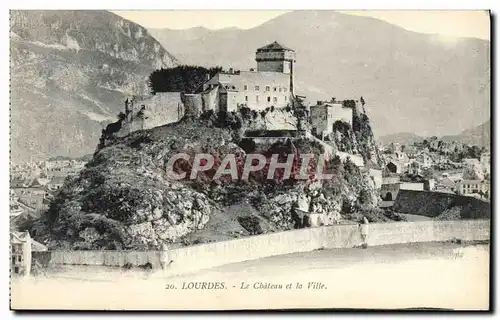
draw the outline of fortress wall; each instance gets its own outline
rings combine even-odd
[[[455,207],[459,207],[461,211],[461,219],[483,219],[491,217],[491,203],[471,197],[445,193],[409,190],[400,190],[394,203],[393,209],[398,212],[403,213],[435,217],[439,215],[448,209]]]
[[[345,107],[344,107],[340,104],[332,104],[333,114],[332,113],[333,118],[329,120],[329,125],[331,126],[337,121],[342,121],[348,123],[352,126],[353,113],[353,109]]]
[[[180,92],[159,92],[149,98],[144,100],[135,102],[133,108],[133,115],[134,117],[144,104],[145,108],[144,116],[148,118],[144,120],[144,125],[142,125],[141,120],[137,118],[132,119],[132,123],[129,126],[131,132],[143,129],[148,129],[170,123],[179,121],[184,115],[184,106]]]
[[[215,88],[207,92],[201,94],[202,99],[203,111],[207,111],[212,110],[217,113],[219,106],[218,108],[219,94],[219,88]]]
[[[182,100],[184,104],[185,110],[185,114],[188,115],[196,116],[196,117],[200,116],[203,110],[203,104],[202,95],[200,94],[183,94],[182,96]]]
[[[171,274],[191,272],[222,265],[273,256],[301,252],[306,252],[322,248],[352,248],[362,244],[361,231],[357,224],[311,228],[261,235],[226,241],[203,244],[170,250],[164,252],[156,251],[53,251],[51,263],[64,264],[122,266],[126,263],[130,263],[136,266],[147,262],[151,263],[154,269],[160,268],[163,263],[173,262],[166,270]],[[490,240],[490,220],[461,220],[459,221],[431,221],[370,224],[367,241],[370,246],[415,242],[448,241],[453,239],[472,240]]]

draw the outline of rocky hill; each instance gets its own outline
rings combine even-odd
[[[331,11],[297,11],[282,15],[259,26],[246,30],[236,29],[208,30],[199,28],[191,30],[150,30],[151,34],[166,46],[173,41],[175,46],[168,47],[175,56],[181,57],[184,63],[212,66],[217,65],[245,70],[255,66],[255,49],[275,40],[296,50],[296,69],[297,93],[305,95],[313,102],[317,100],[328,100],[333,96],[339,99],[363,96],[368,102],[367,110],[377,137],[397,132],[412,132],[424,136],[456,134],[468,128],[484,123],[490,116],[490,42],[478,39],[468,38],[445,39],[437,35],[415,33],[374,18],[354,16]]]
[[[118,112],[122,110],[126,97],[135,94],[142,94],[146,89],[146,80],[151,71],[160,67],[169,67],[177,64],[176,59],[141,26],[106,11],[24,11],[12,10],[11,14],[10,43],[11,113],[11,155],[14,162],[24,161],[32,158],[47,158],[51,156],[81,156],[93,152],[103,126],[110,121],[114,121]]]
[[[169,246],[220,240],[261,233],[292,229],[305,226],[303,218],[293,208],[324,214],[325,222],[331,224],[337,223],[344,219],[358,219],[361,212],[368,214],[371,220],[388,219],[374,209],[379,199],[373,183],[366,173],[348,160],[343,162],[337,157],[326,163],[323,172],[332,173],[334,178],[327,180],[318,180],[314,174],[314,165],[309,180],[283,179],[280,171],[271,180],[266,177],[271,154],[280,154],[280,162],[284,162],[283,156],[291,153],[298,155],[308,153],[321,154],[325,152],[319,144],[306,138],[286,139],[276,142],[269,146],[261,146],[241,137],[240,132],[246,126],[244,116],[235,113],[223,116],[207,115],[199,119],[184,119],[180,122],[133,133],[121,138],[104,139],[99,149],[78,177],[66,181],[47,212],[30,230],[34,237],[54,248],[93,249],[134,249],[157,248],[164,244]],[[260,153],[267,157],[268,162],[262,171],[251,174],[248,180],[232,180],[230,176],[214,177],[216,169],[227,154],[234,154],[239,174],[247,153]],[[175,181],[169,178],[166,165],[171,156],[180,152],[191,154],[191,160],[176,162],[176,170],[186,171],[189,178],[194,154],[207,153],[214,155],[216,161],[212,170],[201,172],[195,180],[186,179]],[[298,167],[294,159],[292,177],[296,177]]]

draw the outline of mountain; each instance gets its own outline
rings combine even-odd
[[[203,29],[185,30],[150,30],[151,34],[155,37],[176,56],[181,58],[183,63],[210,66],[218,65],[244,70],[255,66],[254,56],[256,49],[275,40],[296,50],[296,81],[297,93],[307,95],[309,101],[330,98],[363,97],[367,102],[367,111],[374,126],[375,135],[380,136],[398,132],[412,132],[424,136],[455,134],[465,129],[480,124],[490,118],[490,42],[472,38],[447,38],[437,35],[415,33],[374,18],[349,15],[331,11],[296,11],[282,15],[259,26],[246,30],[236,29],[210,30]]]
[[[397,143],[401,145],[408,145],[424,140],[425,138],[420,136],[413,133],[406,132],[402,132],[400,133],[396,133],[383,136],[379,137],[378,141],[385,145],[387,145],[391,143]]]
[[[143,93],[146,89],[146,79],[150,72],[157,68],[177,65],[177,59],[166,51],[158,41],[149,35],[146,29],[107,11],[58,11],[11,11],[10,47],[11,117],[11,161],[20,162],[35,158],[47,158],[51,156],[64,156],[77,157],[93,152],[98,142],[102,129],[107,122],[116,120],[117,113],[123,109],[123,104],[127,96]]]
[[[465,144],[481,146],[482,147],[490,147],[491,124],[489,119],[488,121],[476,127],[465,130],[461,133],[457,135],[443,136],[441,139],[445,141],[459,141]]]

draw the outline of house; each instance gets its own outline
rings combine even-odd
[[[332,133],[335,122],[340,121],[352,125],[353,113],[353,109],[345,105],[344,101],[337,101],[333,100],[329,102],[318,101],[316,105],[310,107],[310,118],[312,134],[322,139],[326,135]]]
[[[393,157],[402,164],[404,165],[409,163],[410,161],[409,157],[408,156],[405,152],[401,151],[396,151],[395,153],[394,151]]]
[[[435,189],[438,191],[448,190],[452,192],[455,192],[457,187],[457,183],[451,179],[447,176],[440,180],[439,180],[437,184]]]
[[[385,171],[386,169],[388,173],[397,174],[398,174],[402,173],[403,169],[401,168],[403,168],[402,164],[395,160],[390,160],[385,167]]]
[[[407,173],[411,175],[420,175],[422,171],[421,165],[420,163],[416,161],[413,161],[409,163],[407,167]]]
[[[489,199],[490,195],[490,182],[483,180],[463,180],[457,183],[457,188],[458,194],[468,196],[473,196],[477,195]]]
[[[433,162],[433,161],[430,155],[426,152],[420,152],[416,157],[416,161],[420,164],[422,168],[428,168],[432,166]]]
[[[51,191],[55,191],[62,187],[64,183],[65,179],[64,177],[55,177],[48,183],[47,184],[47,189]]]
[[[406,182],[401,182],[399,188],[399,190],[411,190],[420,191],[424,191],[424,183]]]
[[[10,233],[10,261],[11,273],[16,276],[29,276],[31,271],[31,246],[32,240],[28,232],[21,232],[15,231]]]
[[[28,182],[23,179],[15,178],[10,181],[10,188],[23,188],[28,186],[29,182]]]
[[[436,186],[436,183],[434,179],[428,179],[424,181],[424,190],[427,191],[431,191],[435,190]]]

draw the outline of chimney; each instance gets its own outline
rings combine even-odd
[[[229,73],[233,73],[233,68],[229,68]]]
[[[206,76],[206,81],[209,81],[210,79],[211,78],[209,73],[207,73]]]
[[[317,103],[317,105],[321,105],[324,103],[322,101],[318,100]]]

